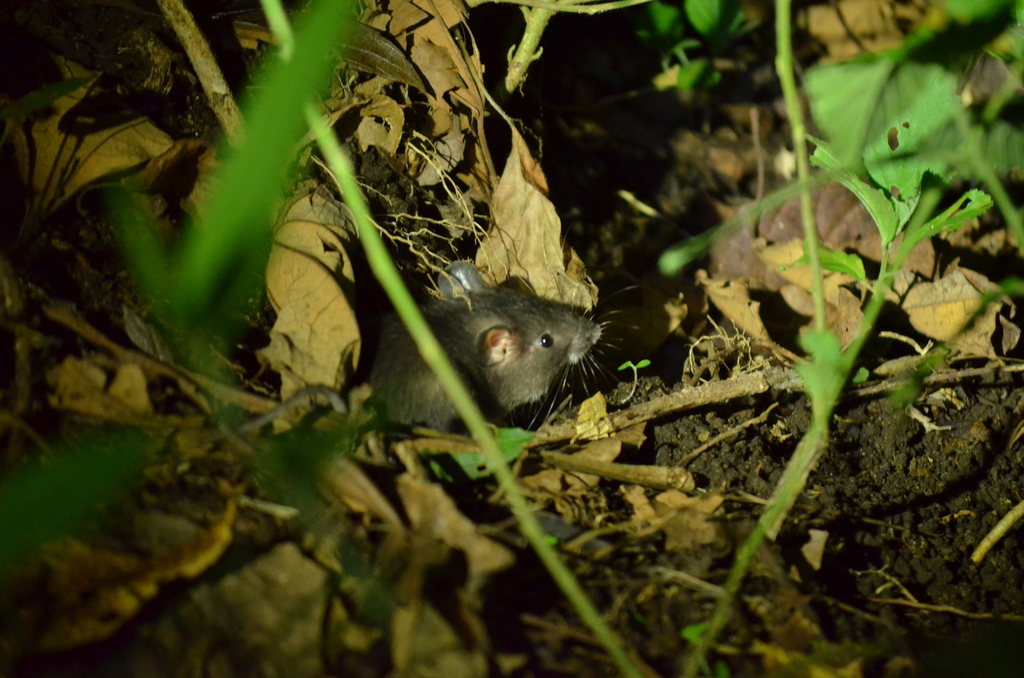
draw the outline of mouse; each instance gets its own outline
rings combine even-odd
[[[512,289],[487,285],[474,265],[464,260],[451,263],[437,281],[442,297],[420,307],[420,311],[486,418],[493,423],[502,423],[511,410],[542,399],[568,367],[582,361],[601,337],[601,327],[571,306]],[[386,420],[399,425],[423,425],[442,431],[460,430],[461,420],[434,373],[427,366],[401,320],[394,314],[382,319],[380,343],[369,375],[374,399],[383,409]]]

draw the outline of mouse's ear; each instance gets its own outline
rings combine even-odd
[[[516,339],[512,332],[505,328],[492,328],[485,333],[483,339],[483,345],[486,365],[489,367],[507,361],[513,355],[516,350]]]
[[[471,295],[477,292],[490,289],[473,264],[465,261],[457,261],[447,266],[445,274],[439,275],[438,286],[444,298],[449,299],[465,295]]]

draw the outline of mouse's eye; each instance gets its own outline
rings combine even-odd
[[[550,334],[544,334],[539,338],[538,343],[541,347],[546,348],[551,348],[554,344],[554,340]]]

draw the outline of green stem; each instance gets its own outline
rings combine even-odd
[[[776,0],[776,31],[777,49],[776,68],[783,92],[790,123],[797,164],[798,184],[800,188],[800,201],[805,243],[805,249],[812,272],[812,294],[814,311],[815,331],[825,330],[825,307],[821,261],[810,191],[808,158],[805,126],[794,74],[791,40],[791,0]]]
[[[624,650],[622,645],[553,548],[547,542],[547,536],[541,528],[501,454],[492,431],[434,336],[404,284],[380,237],[354,176],[350,161],[336,138],[311,104],[306,109],[307,121],[314,132],[328,165],[333,173],[347,205],[352,211],[370,267],[392,301],[399,316],[406,325],[424,360],[436,374],[470,432],[482,449],[517,518],[520,529],[563,592],[612,658],[621,673],[632,678],[639,678],[642,674]]]
[[[503,102],[507,97],[521,85],[529,65],[540,57],[541,53],[538,49],[541,37],[555,11],[551,9],[538,9],[523,10],[526,21],[526,26],[523,37],[509,61],[508,70],[501,86],[495,97],[499,102]]]

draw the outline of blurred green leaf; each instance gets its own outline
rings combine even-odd
[[[0,572],[5,571],[12,563],[33,553],[41,544],[82,528],[99,508],[120,498],[139,476],[145,462],[146,437],[136,432],[126,432],[80,446],[76,451],[57,454],[44,462],[14,471],[0,484]]]
[[[696,31],[707,40],[712,50],[717,51],[725,47],[737,37],[743,24],[742,4],[740,0],[685,0],[684,9],[687,18]]]
[[[274,209],[283,193],[284,181],[294,159],[295,147],[306,131],[303,109],[306,102],[327,84],[350,14],[348,0],[324,0],[311,6],[298,29],[293,59],[273,63],[258,87],[250,88],[256,94],[244,106],[246,125],[244,142],[236,149],[225,149],[221,157],[223,164],[212,183],[217,189],[204,207],[202,223],[189,225],[176,252],[159,255],[160,244],[145,233],[128,232],[139,224],[123,224],[122,231],[134,268],[145,291],[152,296],[158,313],[198,346],[224,349],[239,326],[245,303],[260,291],[262,273],[271,245]]]
[[[680,91],[688,91],[696,89],[710,89],[718,85],[722,78],[721,73],[716,70],[710,60],[704,59],[695,59],[680,65],[677,78],[677,86]]]
[[[861,164],[861,156],[878,100],[895,65],[889,60],[878,59],[870,61],[852,62],[844,64],[818,67],[807,71],[806,88],[813,116],[819,127],[825,131],[838,167],[857,172]]]
[[[882,237],[883,248],[888,246],[906,223],[906,219],[900,222],[891,202],[884,192],[867,184],[851,172],[843,168],[832,152],[828,144],[819,140],[814,140],[817,146],[810,159],[812,164],[826,170],[831,178],[841,184],[853,193],[865,207],[875,222]]]
[[[829,331],[807,332],[800,336],[800,344],[812,359],[810,363],[794,366],[804,383],[806,392],[811,399],[815,412],[824,411],[819,409],[827,407],[829,412],[838,398],[849,370],[837,336]]]
[[[672,53],[683,39],[685,34],[685,28],[682,11],[678,4],[665,3],[660,0],[654,0],[643,6],[635,21],[635,30],[638,37],[645,45],[663,55]]]

